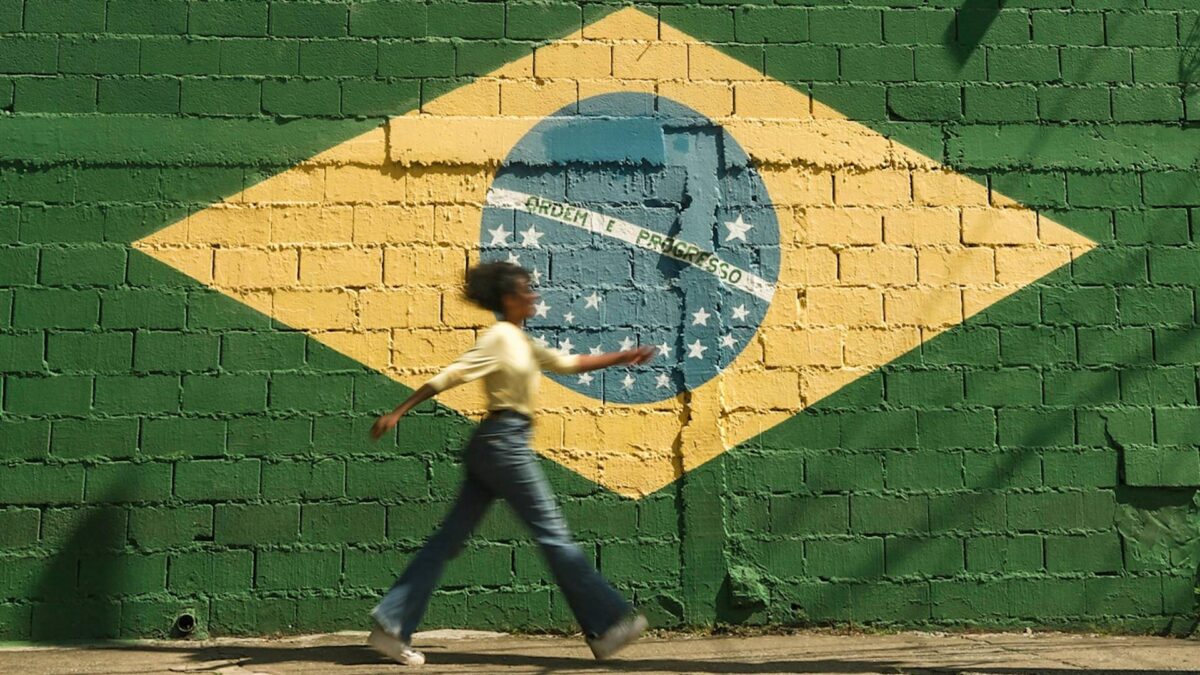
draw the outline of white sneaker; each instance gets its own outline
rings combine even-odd
[[[412,666],[419,666],[425,664],[425,657],[423,653],[412,649],[409,643],[392,636],[378,626],[374,626],[368,638],[368,644],[378,652],[392,659],[401,665]]]
[[[646,618],[641,613],[623,619],[597,638],[587,640],[596,660],[604,660],[609,658],[625,647],[635,641],[648,626]]]

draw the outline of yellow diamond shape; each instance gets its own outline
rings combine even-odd
[[[616,91],[668,96],[725,127],[755,163],[778,212],[782,264],[774,299],[753,341],[723,373],[691,392],[652,404],[603,403],[544,379],[534,445],[543,455],[616,492],[635,498],[650,493],[728,449],[768,429],[1093,248],[1094,242],[839,114],[834,110],[634,8],[627,8],[361,135],[135,243],[138,249],[412,388],[470,345],[491,316],[464,303],[459,288],[466,266],[476,259],[482,208],[493,174],[512,147],[544,117],[579,100]],[[441,401],[467,415],[482,413],[483,396],[474,386],[443,392]]]

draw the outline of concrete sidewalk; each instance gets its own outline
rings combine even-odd
[[[416,673],[593,673],[602,672],[675,673],[957,673],[986,674],[1096,672],[1123,673],[1200,672],[1200,646],[1196,641],[1153,637],[1121,637],[1051,633],[974,634],[910,633],[850,635],[814,631],[747,637],[673,635],[648,637],[622,654],[622,660],[597,665],[579,638],[533,637],[461,631],[436,631],[417,635],[414,642],[427,653],[429,663]],[[364,646],[365,633],[344,633],[277,639],[223,639],[203,642],[144,641],[93,646],[0,648],[0,673],[44,674],[207,673],[242,675],[287,673],[340,674],[396,673],[406,669],[389,663]]]

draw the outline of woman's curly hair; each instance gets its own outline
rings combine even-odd
[[[503,296],[517,292],[520,280],[529,281],[530,273],[521,266],[507,262],[493,262],[480,264],[468,270],[464,294],[468,300],[485,309],[498,313],[503,311]]]

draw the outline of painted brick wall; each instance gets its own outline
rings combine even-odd
[[[914,0],[666,3],[640,5],[635,18],[606,3],[0,0],[0,530],[0,640],[161,635],[186,611],[209,633],[244,634],[362,628],[365,612],[445,511],[459,480],[458,449],[473,428],[471,400],[428,406],[380,445],[365,440],[373,417],[469,343],[486,318],[463,310],[453,287],[480,249],[481,195],[510,146],[499,143],[507,117],[538,116],[546,100],[587,101],[600,80],[726,112],[708,117],[740,139],[772,190],[787,278],[775,291],[783,328],[749,335],[745,369],[730,368],[718,401],[691,391],[630,416],[551,411],[563,454],[544,463],[582,545],[659,626],[844,622],[908,625],[1063,626],[1185,633],[1193,630],[1200,545],[1197,289],[1200,284],[1200,11],[1191,0]],[[497,508],[449,571],[427,617],[429,627],[566,628],[572,621],[534,547],[507,508]],[[463,134],[432,136],[393,118],[416,111]],[[570,454],[571,445],[637,447],[635,454]],[[770,123],[795,132],[783,140],[754,140]]]

